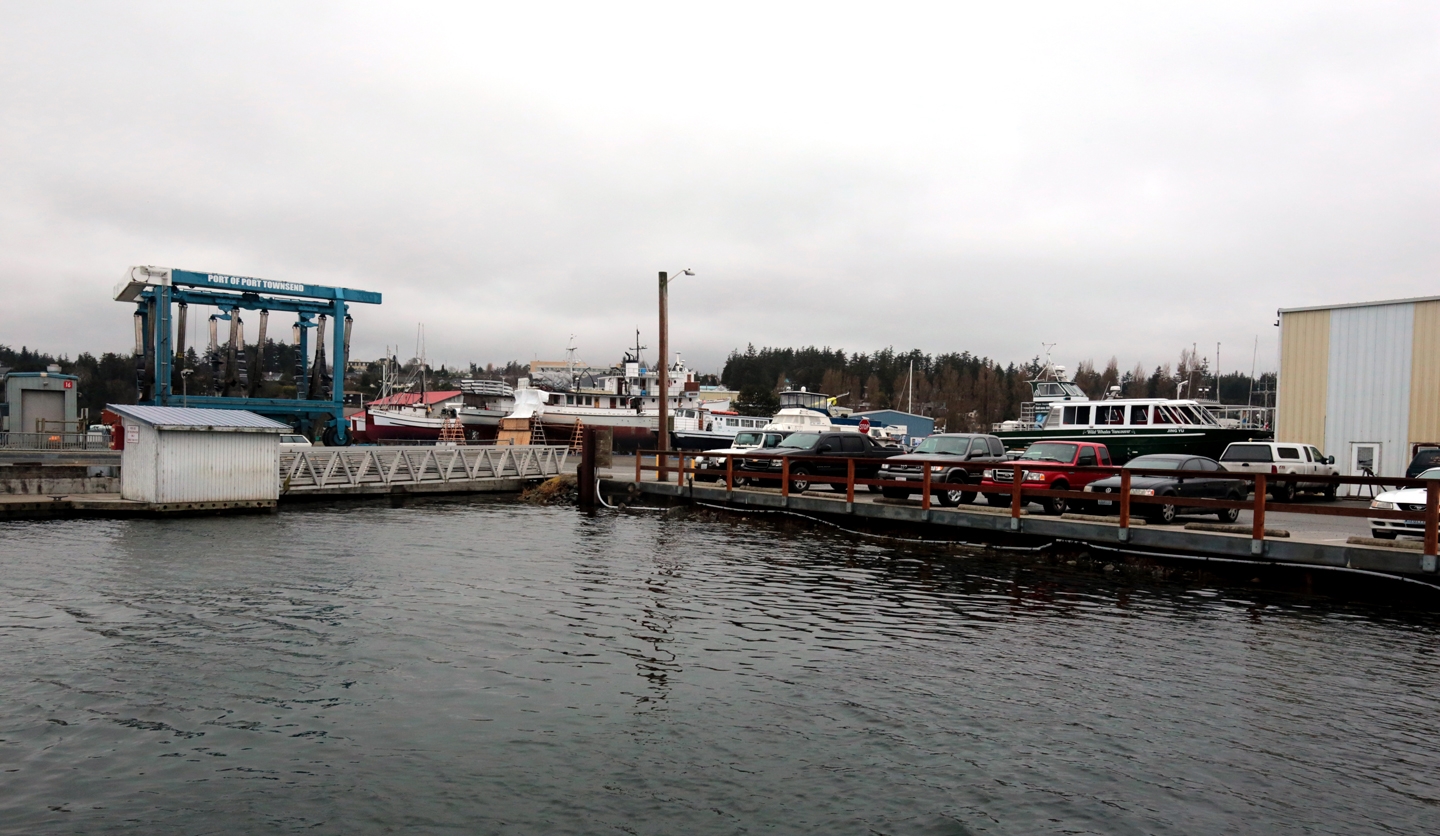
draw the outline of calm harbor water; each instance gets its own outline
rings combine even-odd
[[[1087,574],[1020,560],[915,554],[830,533],[787,533],[770,525],[625,513],[586,518],[572,510],[482,501],[291,510],[274,517],[0,524],[0,831],[22,833],[452,832],[457,833],[842,833],[963,834],[1432,833],[1440,829],[1440,618],[1357,604]]]

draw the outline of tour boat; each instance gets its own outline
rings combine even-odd
[[[1022,404],[1021,419],[994,424],[993,432],[1009,449],[1022,449],[1037,441],[1087,441],[1104,443],[1116,464],[1141,455],[1160,453],[1186,454],[1218,458],[1228,444],[1239,441],[1266,440],[1274,437],[1270,426],[1247,418],[1236,419],[1219,415],[1194,399],[1118,398],[1118,387],[1112,387],[1112,396],[1094,402],[1074,383],[1065,379],[1065,368],[1047,363],[1032,382],[1032,401]]]

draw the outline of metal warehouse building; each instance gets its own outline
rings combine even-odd
[[[1440,445],[1440,297],[1421,298],[1280,310],[1280,362],[1276,423],[1277,440],[1313,444],[1334,457],[1345,475],[1362,475],[1366,467],[1378,476],[1401,477],[1417,447]]]

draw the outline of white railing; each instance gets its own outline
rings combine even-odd
[[[462,482],[506,478],[542,478],[557,475],[563,471],[568,452],[567,446],[447,446],[380,448],[325,448],[281,453],[279,473],[281,494],[372,486],[392,486]]]
[[[53,431],[55,432],[0,432],[0,449],[35,450],[110,450],[110,439],[101,433],[91,434]]]

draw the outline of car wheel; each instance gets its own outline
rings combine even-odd
[[[866,486],[868,492],[873,493],[880,493],[882,490],[881,486],[871,484]]]
[[[895,488],[882,488],[881,490],[883,497],[890,499],[905,499],[909,497],[909,492],[903,489]]]
[[[790,493],[803,493],[809,489],[811,483],[809,481],[809,472],[804,468],[797,468],[790,471]]]
[[[1042,510],[1048,515],[1057,516],[1066,513],[1068,503],[1066,499],[1062,497],[1047,497],[1042,500]],[[1051,487],[1052,490],[1068,490],[1068,483],[1062,482],[1056,482]]]
[[[1376,529],[1372,529],[1372,537],[1376,539],[1389,540],[1394,540],[1398,537],[1396,532]]]
[[[1220,510],[1216,512],[1217,516],[1222,523],[1234,523],[1238,521],[1240,509],[1236,508],[1229,508]],[[1244,501],[1238,496],[1233,494],[1226,497],[1227,500],[1234,501]]]
[[[1331,485],[1326,485],[1322,492],[1322,496],[1325,501],[1334,501],[1336,498],[1338,485],[1330,484]]]
[[[1280,503],[1286,503],[1292,501],[1295,496],[1295,489],[1293,484],[1289,483],[1277,483],[1270,491],[1273,501]]]
[[[1178,510],[1176,506],[1172,504],[1163,504],[1165,505],[1152,506],[1146,515],[1153,521],[1164,524],[1172,524],[1175,520],[1177,516]]]

